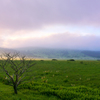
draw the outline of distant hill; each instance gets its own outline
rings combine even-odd
[[[20,52],[21,55],[25,55],[25,56],[33,58],[48,59],[54,59],[52,58],[59,59],[73,59],[71,58],[76,59],[91,60],[93,60],[100,59],[100,51],[91,51],[79,50],[75,50],[61,49],[55,49],[41,48],[32,48],[26,47],[28,48],[20,48],[14,49],[0,48],[0,54],[3,52],[11,52],[9,53],[16,52]]]
[[[91,59],[89,60],[99,59],[100,57],[100,51],[91,51],[79,50],[75,50],[61,49],[55,49],[41,48],[17,48],[19,49],[15,49],[26,55],[29,57],[37,58],[52,59],[54,58],[59,59],[73,59],[71,58],[76,59],[84,59],[85,60],[86,59],[87,60]]]
[[[4,48],[0,48],[0,54],[6,53],[10,53],[17,52],[17,50],[13,49]]]
[[[82,53],[91,57],[93,57],[100,58],[100,51],[82,51]]]

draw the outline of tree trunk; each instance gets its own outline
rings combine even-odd
[[[14,84],[14,93],[17,94],[17,86],[18,85]]]

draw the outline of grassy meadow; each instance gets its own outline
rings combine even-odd
[[[18,86],[18,95],[14,94],[13,87],[9,85],[8,81],[5,78],[5,74],[0,68],[0,100],[100,100],[100,61],[75,61],[59,60],[55,61],[47,60],[49,61],[43,60],[32,61],[37,63],[36,64],[36,65],[32,67],[31,68],[31,72],[28,73],[28,75],[30,75],[32,79],[28,82],[26,82]],[[8,69],[13,75],[12,71],[9,67],[9,65],[8,64]]]

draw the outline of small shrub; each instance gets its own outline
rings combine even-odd
[[[64,82],[68,82],[68,79],[64,79]]]
[[[52,61],[57,61],[57,59],[52,59]]]
[[[79,63],[83,64],[83,61],[82,61]]]
[[[39,61],[43,61],[45,60],[41,60]]]
[[[70,59],[67,61],[76,61],[74,59]]]

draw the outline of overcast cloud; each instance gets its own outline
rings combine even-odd
[[[70,30],[66,30],[65,34],[61,32],[55,33],[56,32],[52,33],[55,35],[51,35],[40,37],[34,37],[34,34],[38,34],[39,33],[35,31],[41,31],[41,34],[43,34],[45,27],[61,25],[64,26],[82,27],[86,26],[89,27],[93,27],[95,31],[96,28],[100,28],[100,0],[0,0],[0,39],[1,47],[10,47],[8,48],[14,47],[34,46],[49,47],[66,48],[85,49],[89,49],[100,50],[99,45],[98,45],[100,42],[100,37],[97,37],[96,33],[95,32],[93,36],[92,33],[82,33],[87,35],[83,36],[79,31],[71,33]],[[28,36],[29,34],[33,34],[33,36]],[[98,30],[98,35],[100,31],[100,30]],[[49,32],[45,33],[48,34],[48,33]],[[13,45],[12,43],[13,41]]]
[[[99,45],[100,41],[100,35],[99,37],[92,35],[84,36],[74,33],[76,34],[64,33],[61,34],[56,34],[49,36],[37,38],[31,38],[21,39],[23,38],[14,40],[8,40],[4,42],[8,44],[4,46],[6,46],[6,47],[10,45],[10,46],[15,48],[28,46],[31,47],[38,47],[53,48],[58,48],[62,49],[60,48],[67,49],[72,49],[87,50],[100,50],[100,45],[99,47],[100,43]]]
[[[53,24],[63,24],[70,25],[68,24],[87,25],[100,26],[100,1],[98,0],[47,0],[49,1],[45,0],[0,0],[0,26],[1,28],[14,29],[18,30],[21,29],[31,29],[40,28],[46,25]]]

